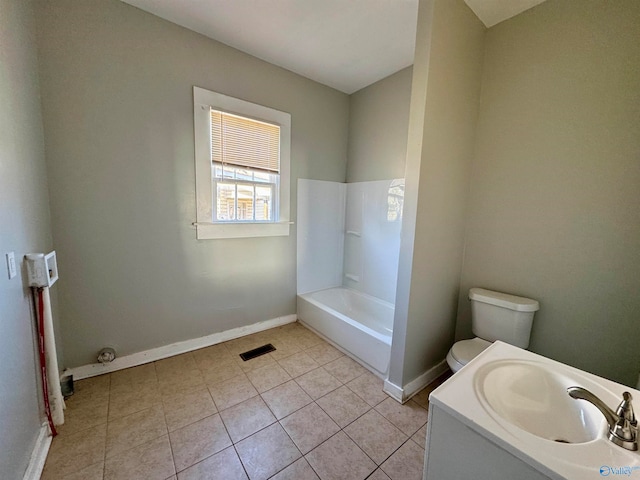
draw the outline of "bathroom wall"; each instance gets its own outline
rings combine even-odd
[[[26,281],[26,269],[22,261],[24,254],[32,252],[49,252],[52,246],[43,145],[42,117],[40,109],[34,20],[32,2],[24,0],[0,0],[0,117],[0,253],[1,257],[0,292],[0,363],[2,367],[2,379],[0,386],[0,477],[8,479],[22,479],[41,427],[40,392],[36,352],[35,322],[31,293]],[[9,280],[4,256],[6,252],[14,252],[18,271],[17,276]]]
[[[402,206],[404,190],[404,179],[347,183],[346,211],[344,229],[344,274],[343,285],[391,303],[395,303],[400,242],[400,234],[402,223]]]
[[[402,197],[404,183],[402,179],[371,182],[344,183],[298,179],[298,208],[297,283],[298,293],[306,293],[338,286],[345,286],[392,303],[395,299],[402,216]]]
[[[476,153],[473,164],[464,263],[460,288],[457,338],[471,337],[468,289],[477,286],[538,298],[542,306],[534,321],[530,348],[535,352],[629,385],[635,385],[640,363],[640,151],[640,3],[634,0],[609,2],[592,0],[550,0],[488,30]]]
[[[412,67],[408,67],[365,88],[349,96],[350,113],[347,176],[347,182],[373,181],[404,177],[411,90]]]
[[[454,338],[456,311],[464,242],[465,215],[479,101],[485,33],[486,29],[462,0],[422,0],[419,7],[416,52],[413,74],[405,177],[406,181],[405,204],[400,253],[394,329],[389,380],[396,387],[402,388],[442,361]]]
[[[345,209],[347,189],[347,185],[343,183],[303,179],[298,179],[297,203],[298,207],[297,224],[297,293],[301,294],[334,287],[341,286],[343,281],[344,235]]]
[[[191,224],[195,219],[192,85],[196,85],[288,112],[292,114],[292,216],[296,215],[296,181],[298,177],[341,182],[345,181],[349,106],[347,95],[274,66],[116,0],[54,1],[39,0],[37,14],[42,100],[54,239],[64,280],[58,283],[66,366],[71,367],[93,362],[98,349],[111,344],[123,355],[296,312],[296,229],[287,237],[197,241]]]

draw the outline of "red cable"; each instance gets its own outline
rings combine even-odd
[[[45,410],[52,436],[56,436],[57,432],[53,423],[49,400],[46,370],[45,348],[44,327],[44,312],[43,289],[38,287],[38,298],[39,302],[38,315],[38,327],[39,349],[39,354],[41,370],[42,387],[45,406]]]

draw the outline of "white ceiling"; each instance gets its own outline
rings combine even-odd
[[[122,0],[127,3],[264,60],[341,91],[350,94],[412,64],[414,55],[418,0],[146,0]],[[488,27],[545,0],[464,0]]]
[[[491,27],[501,22],[535,6],[546,0],[464,0],[467,4],[487,27]]]

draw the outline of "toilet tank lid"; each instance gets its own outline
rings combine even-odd
[[[534,312],[539,310],[539,302],[528,298],[493,291],[480,288],[471,288],[469,292],[469,299],[472,300],[498,306],[516,311],[527,312]]]

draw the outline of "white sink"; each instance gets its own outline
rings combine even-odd
[[[568,387],[583,383],[583,379],[574,379],[552,370],[540,363],[518,360],[493,361],[478,369],[475,376],[475,387],[481,400],[490,411],[519,428],[536,436],[559,443],[585,443],[596,439],[598,435],[606,426],[602,415],[595,406],[585,401],[572,399],[567,393]]]
[[[632,471],[631,479],[640,477],[640,452],[630,452],[608,440],[608,425],[600,411],[586,400],[574,400],[566,393],[569,386],[578,386],[589,390],[614,410],[620,401],[625,390],[629,390],[636,399],[640,399],[640,392],[569,366],[501,342],[495,342],[430,395],[430,414],[436,411],[449,418],[462,423],[467,429],[464,437],[450,440],[453,445],[476,438],[471,432],[486,440],[491,445],[507,453],[507,458],[515,458],[544,475],[544,478],[594,480],[602,478],[601,471]],[[531,478],[525,476],[501,475],[496,472],[492,478]],[[486,462],[497,468],[505,465],[488,458]],[[483,454],[467,457],[477,461]],[[467,475],[458,478],[481,478]],[[468,467],[475,472],[474,462]],[[466,454],[456,458],[461,462]]]

